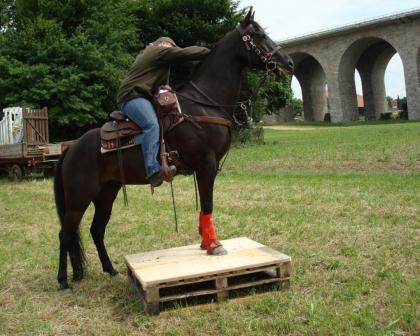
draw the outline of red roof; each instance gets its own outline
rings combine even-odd
[[[357,106],[358,108],[363,107],[364,107],[364,101],[363,96],[359,95],[357,95]]]

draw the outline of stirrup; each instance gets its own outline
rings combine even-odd
[[[173,178],[175,175],[177,171],[177,169],[175,165],[171,165],[169,166],[168,167],[168,175],[163,174],[163,177],[164,181],[169,183],[172,182]]]

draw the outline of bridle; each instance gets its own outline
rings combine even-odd
[[[278,44],[271,52],[267,52],[262,46],[255,42],[251,35],[249,34],[252,30],[254,28],[252,24],[250,24],[244,28],[240,25],[237,26],[237,29],[243,41],[248,52],[253,51],[256,55],[256,56],[260,58],[261,62],[266,65],[266,71],[271,72],[278,69],[278,64],[271,60],[273,56],[281,48]],[[247,52],[248,62],[250,66],[251,64],[249,54]]]

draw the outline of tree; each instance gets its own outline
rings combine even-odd
[[[12,18],[13,17],[14,5],[15,1],[13,0],[0,0],[0,32],[7,30],[13,23]]]
[[[297,115],[303,115],[303,103],[302,99],[297,98],[293,97],[289,102],[289,105],[293,110],[296,116]]]
[[[14,9],[13,28],[1,33],[2,43],[0,47],[0,101],[5,105],[24,105],[36,107],[49,106],[50,127],[53,138],[75,138],[87,129],[104,120],[108,112],[115,108],[115,96],[121,78],[133,59],[127,50],[136,43],[134,21],[130,14],[131,7],[124,0],[92,0],[88,2],[81,0],[68,0],[64,5],[61,1],[51,0],[16,0]]]
[[[280,78],[275,78],[271,77],[269,79],[264,87],[263,96],[266,100],[267,104],[266,105],[267,110],[266,113],[278,114],[280,113],[280,109],[284,107],[287,103],[291,101],[293,95],[291,87],[291,76],[283,76]]]
[[[399,111],[400,109],[399,118],[399,119],[403,119],[408,120],[408,110],[407,99],[406,97],[402,97],[404,98],[400,99],[400,106]]]
[[[388,96],[386,98],[388,109],[389,111],[392,110],[392,101],[393,101],[392,97]]]

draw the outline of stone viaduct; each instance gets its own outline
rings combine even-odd
[[[399,53],[403,65],[409,116],[409,120],[420,120],[420,9],[411,11],[364,22],[284,41],[279,43],[289,54],[295,62],[295,75],[301,85],[304,107],[304,115],[306,120],[322,121],[326,112],[330,112],[331,122],[344,122],[358,120],[358,114],[354,76],[356,68],[361,77],[366,119],[378,119],[381,113],[387,110],[384,81],[385,71],[389,61],[395,53]]]

